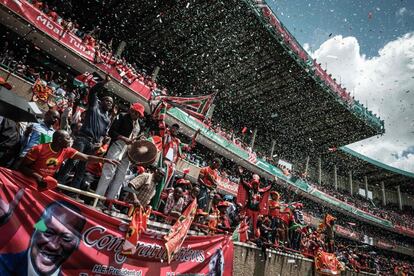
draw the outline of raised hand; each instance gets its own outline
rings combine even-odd
[[[22,197],[23,197],[25,191],[23,190],[25,189],[20,189],[16,194],[13,200],[9,203],[4,202],[1,198],[0,201],[0,226],[4,225],[9,220]]]

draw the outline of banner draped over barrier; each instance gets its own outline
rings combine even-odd
[[[141,237],[135,254],[126,256],[121,254],[125,233],[128,228],[128,223],[96,211],[72,200],[54,191],[39,192],[34,188],[36,184],[19,173],[0,167],[0,275],[27,275],[28,271],[42,272],[48,275],[140,275],[178,275],[182,274],[203,275],[232,275],[233,269],[233,245],[230,236],[219,235],[211,236],[191,236],[186,238],[181,248],[174,256],[170,264],[166,262],[167,253],[161,235],[149,232],[144,233]]]

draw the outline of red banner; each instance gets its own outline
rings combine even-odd
[[[212,275],[232,275],[233,269],[233,246],[230,236],[219,235],[211,236],[190,236],[186,238],[181,248],[173,257],[171,264],[167,264],[167,254],[162,236],[153,232],[146,232],[141,237],[135,254],[126,256],[121,254],[125,233],[128,228],[128,223],[106,215],[76,202],[54,191],[46,191],[41,193],[34,189],[34,182],[24,177],[20,173],[0,168],[0,275],[27,275],[34,272],[50,275],[173,275],[183,274]]]
[[[394,225],[395,229],[401,233],[405,234],[411,237],[414,237],[414,230],[403,226],[398,225]]]
[[[392,244],[385,241],[379,240],[378,239],[376,245],[381,248],[387,249],[389,249],[387,250],[392,249],[396,247]]]
[[[335,231],[342,236],[345,237],[349,238],[353,240],[360,240],[362,236],[360,233],[355,233],[357,232],[351,231],[351,230],[339,225],[336,225],[335,227]]]
[[[151,89],[139,80],[134,78],[133,81],[126,81],[123,73],[122,77],[118,71],[122,72],[121,65],[114,63],[112,57],[108,57],[103,53],[97,53],[93,47],[85,44],[81,39],[69,31],[65,30],[61,25],[55,22],[42,12],[26,1],[12,0],[0,0],[2,4],[25,19],[33,25],[49,36],[65,46],[100,69],[132,90],[143,97],[148,101],[151,97]],[[96,54],[103,62],[101,63],[94,63]]]
[[[237,193],[239,185],[238,184],[231,181],[227,178],[223,178],[219,176],[218,179],[218,184],[217,189],[222,191],[225,193],[235,196],[237,196]]]

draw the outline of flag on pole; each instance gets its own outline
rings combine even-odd
[[[168,234],[164,236],[166,251],[167,249],[167,258],[169,264],[172,259],[173,255],[179,251],[191,225],[196,213],[197,209],[197,201],[195,198],[190,205],[186,208],[182,214],[171,228]]]
[[[145,212],[144,207],[140,206],[133,209],[130,215],[131,219],[122,249],[122,254],[129,255],[135,254],[137,246],[141,233],[145,232],[147,228],[147,222],[152,210],[150,206]]]

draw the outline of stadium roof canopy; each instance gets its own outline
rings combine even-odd
[[[335,152],[324,155],[322,160],[328,165],[336,164],[338,168],[339,172],[345,172],[352,171],[353,177],[362,181],[366,175],[370,184],[379,184],[383,181],[386,188],[394,187],[400,184],[401,191],[413,194],[412,189],[414,186],[414,173],[408,172],[385,164],[361,154],[347,147],[342,147]]]
[[[300,156],[311,151],[324,152],[328,147],[345,145],[384,132],[383,122],[356,101],[352,107],[336,96],[321,79],[315,78],[310,66],[290,50],[283,37],[265,20],[260,7],[251,0],[167,1],[139,1],[127,0],[123,1],[111,0],[103,9],[102,13],[93,8],[84,9],[73,0],[74,10],[86,14],[83,19],[91,24],[91,20],[98,13],[106,16],[99,16],[103,37],[127,41],[126,51],[128,58],[152,70],[157,66],[161,67],[159,81],[175,95],[206,94],[217,91],[216,106],[213,118],[228,129],[232,128],[238,131],[245,126],[251,129],[258,128],[256,144],[264,148],[270,148],[272,138],[276,141],[275,152],[282,156],[289,157]],[[292,42],[297,43],[292,36]]]

